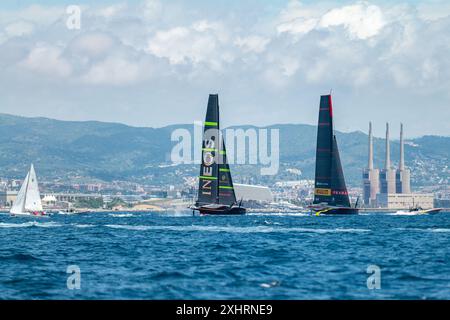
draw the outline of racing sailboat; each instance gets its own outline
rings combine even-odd
[[[198,211],[202,214],[215,215],[240,215],[245,214],[246,210],[241,203],[237,202],[233,184],[229,165],[227,161],[226,150],[223,137],[220,131],[219,118],[219,99],[217,93],[209,96],[202,143],[202,161],[200,169],[198,196],[195,205],[191,207],[194,211]]]
[[[317,215],[324,214],[358,214],[357,205],[351,207],[341,163],[336,137],[334,133],[332,100],[331,95],[321,96],[319,115],[316,156],[315,180],[314,199],[313,203],[310,207]]]
[[[15,201],[14,202],[12,208],[11,206],[10,214],[14,216],[45,216],[46,214],[43,210],[37,179],[33,164],[31,164],[31,167],[23,183]]]

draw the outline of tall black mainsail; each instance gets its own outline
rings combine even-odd
[[[314,204],[325,204],[329,206],[336,207],[350,208],[350,203],[342,167],[336,138],[333,127],[333,112],[331,95],[325,95],[321,97],[319,115],[317,140],[316,159],[315,181]]]
[[[219,169],[218,160],[220,153],[220,145],[219,112],[218,95],[210,95],[209,97],[206,116],[204,126],[204,131],[203,135],[201,164],[200,168],[199,187],[198,198],[197,205],[216,203],[219,203],[219,190],[218,185]]]
[[[202,162],[200,168],[198,199],[194,208],[205,214],[244,214],[246,209],[237,204],[236,197],[233,184],[229,165],[227,159],[226,150],[223,138],[220,131],[219,110],[218,94],[213,94],[209,96],[206,118],[204,125],[204,129],[202,147]]]

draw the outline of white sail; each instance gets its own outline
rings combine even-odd
[[[33,164],[32,164],[30,169],[26,195],[25,202],[25,211],[31,212],[38,211],[43,211],[41,199],[36,175]]]
[[[26,193],[29,177],[29,173],[28,173],[15,200],[12,207],[11,208],[10,213],[15,215],[26,214],[25,209],[25,203]]]
[[[15,201],[10,211],[11,214],[18,215],[25,215],[38,211],[40,212],[43,211],[42,204],[40,196],[36,174],[32,164],[30,169],[23,183]]]

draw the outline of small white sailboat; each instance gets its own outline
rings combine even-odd
[[[33,164],[32,164],[30,169],[13,204],[9,213],[14,216],[47,216],[43,209],[37,179]]]

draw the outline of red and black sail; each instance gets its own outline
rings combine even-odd
[[[230,169],[226,157],[226,150],[220,130],[219,115],[219,107],[218,94],[209,96],[207,111],[205,120],[202,147],[202,161],[200,169],[199,186],[197,205],[209,204],[214,203],[229,205],[236,203],[236,199],[232,181]]]
[[[331,206],[350,207],[350,203],[344,177],[336,139],[333,128],[333,115],[331,95],[325,95],[321,97],[319,114],[316,157],[315,184],[314,197],[314,204],[325,203]]]

